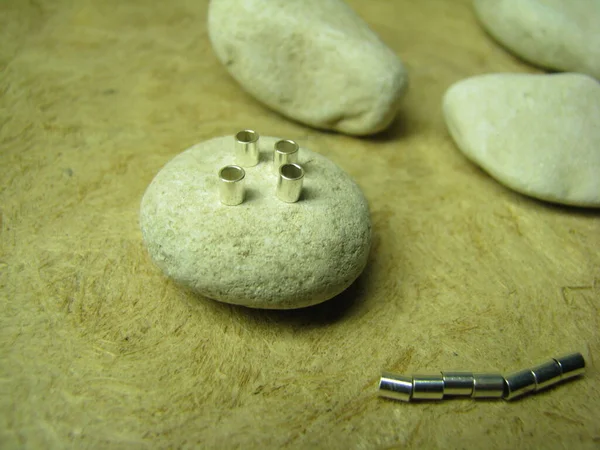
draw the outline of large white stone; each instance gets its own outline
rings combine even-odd
[[[387,127],[395,116],[400,99],[407,87],[407,75],[401,62],[356,13],[341,0],[211,0],[208,14],[208,30],[215,53],[233,77],[248,92],[271,108],[292,119],[318,128],[329,129],[355,135],[364,135],[377,132]]]
[[[345,172],[328,159],[305,148],[300,149],[299,162],[306,171],[302,196],[297,203],[284,203],[276,197],[277,178],[268,159],[277,138],[261,137],[261,161],[256,167],[245,167],[247,193],[245,202],[237,206],[226,206],[220,203],[217,172],[221,167],[235,163],[233,136],[212,139],[196,145],[174,158],[156,176],[143,196],[140,218],[144,241],[153,260],[169,277],[203,295],[220,301],[257,308],[280,309],[296,308],[316,304],[331,298],[344,290],[357,278],[366,265],[371,241],[371,226],[367,203],[360,189]]]
[[[484,27],[491,35],[510,50],[524,59],[541,67],[563,71],[585,73],[600,79],[600,1],[596,0],[473,0],[476,14]]]
[[[540,199],[564,204],[591,207],[600,207],[600,85],[594,78],[580,74],[534,75],[526,74],[489,74],[462,80],[449,88],[444,97],[443,110],[448,129],[461,151],[500,182],[521,193]]]

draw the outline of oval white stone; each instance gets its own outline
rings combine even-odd
[[[593,207],[600,207],[600,85],[591,77],[580,74],[535,75],[527,74],[489,74],[462,80],[449,88],[444,97],[443,107],[446,124],[459,149],[469,158],[506,186],[524,194],[543,200],[570,205]]]
[[[371,242],[371,226],[367,203],[360,189],[345,172],[328,159],[305,148],[300,148],[299,161],[305,171],[304,188],[299,202],[289,204],[276,198],[277,175],[273,172],[270,161],[274,144],[279,138],[260,137],[261,161],[256,167],[246,167],[246,200],[238,206],[226,206],[220,203],[217,172],[221,167],[235,163],[234,141],[232,136],[211,139],[196,145],[174,158],[156,176],[145,192],[141,207],[140,220],[144,241],[153,260],[169,277],[203,295],[223,302],[243,305],[256,308],[285,309],[302,307],[320,303],[342,292],[359,276],[366,264]]]
[[[600,79],[600,1],[596,0],[474,0],[475,11],[484,28],[503,45],[522,58],[538,66],[564,71],[585,73]]]
[[[208,29],[214,52],[236,81],[248,92],[271,108],[292,119],[318,128],[334,130],[353,135],[363,135],[378,132],[388,126],[396,114],[400,99],[406,89],[407,77],[404,67],[398,58],[353,10],[341,0],[211,0],[208,14]]]

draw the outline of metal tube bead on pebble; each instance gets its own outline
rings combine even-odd
[[[515,372],[505,377],[505,388],[504,399],[511,400],[536,390],[536,379],[530,368],[522,371]]]
[[[444,395],[459,396],[471,396],[473,392],[474,380],[473,372],[442,372],[442,375],[444,383]]]
[[[298,144],[292,140],[281,140],[276,142],[274,146],[273,159],[273,169],[274,173],[278,174],[280,166],[285,164],[296,163],[298,162],[299,148]]]
[[[505,379],[501,374],[487,373],[476,374],[474,376],[474,384],[472,398],[502,398],[505,390]]]
[[[413,375],[413,391],[412,398],[416,400],[441,400],[444,395],[444,383],[441,375]]]
[[[382,397],[408,402],[411,400],[413,389],[413,382],[412,377],[389,373],[390,372],[383,372],[380,379],[379,386],[379,395]]]
[[[235,135],[236,164],[245,167],[252,167],[257,165],[259,161],[259,148],[258,144],[259,138],[259,134],[252,130],[242,130]]]
[[[284,202],[291,203],[297,202],[301,195],[304,175],[304,170],[299,164],[285,164],[279,167],[279,174],[276,193],[277,197]]]
[[[235,165],[231,165],[221,168],[218,174],[219,180],[220,202],[226,205],[233,206],[241,204],[244,200],[244,193],[245,195],[244,184],[245,172],[243,168]]]

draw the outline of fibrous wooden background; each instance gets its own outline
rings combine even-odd
[[[597,211],[558,207],[532,200],[507,190],[465,159],[449,139],[440,111],[442,94],[451,83],[482,72],[535,72],[499,47],[478,27],[468,1],[349,1],[406,63],[412,82],[398,119],[389,131],[373,138],[353,138],[309,129],[270,112],[240,90],[213,56],[206,33],[206,1],[3,0],[0,4],[0,146],[1,150],[0,319],[0,446],[4,448],[387,448],[596,448],[600,441],[600,378],[594,364],[600,350],[600,220]],[[360,184],[371,206],[375,242],[366,272],[347,292],[320,306],[298,311],[257,311],[220,304],[185,292],[164,278],[152,264],[143,247],[137,219],[141,196],[152,178],[169,159],[195,143],[214,136],[230,134],[249,126],[264,134],[291,138],[335,161]],[[589,366],[586,378],[517,402],[456,400],[441,403],[403,404],[376,398],[377,379],[382,369],[408,373],[453,369],[509,372],[569,351],[583,351]]]

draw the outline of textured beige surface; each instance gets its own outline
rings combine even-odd
[[[339,294],[353,283],[368,262],[371,239],[371,225],[367,203],[360,189],[348,175],[331,161],[305,147],[299,150],[298,161],[305,171],[302,196],[297,203],[286,203],[276,197],[277,176],[273,171],[273,146],[280,138],[261,136],[259,146],[261,150],[259,163],[253,167],[245,167],[245,201],[235,207],[220,204],[217,174],[220,168],[236,162],[233,135],[211,139],[198,144],[174,158],[158,173],[144,194],[140,214],[140,220],[144,241],[153,259],[162,270],[178,283],[210,298],[234,304],[267,309],[290,309],[314,305],[330,299]]]
[[[379,39],[362,19],[342,0],[212,0],[208,14],[208,32],[216,55],[230,73],[245,90],[273,109],[301,123],[327,130],[334,130],[353,135],[369,135],[383,130],[393,121],[401,99],[407,88],[407,73],[398,56]]]
[[[462,80],[450,87],[443,99],[444,116],[450,133],[463,153],[502,183],[518,192],[540,199],[562,204],[600,208],[600,84],[593,78],[584,74],[561,73],[557,74],[490,74]]]
[[[533,71],[502,50],[478,27],[467,1],[351,1],[352,5],[407,64],[412,81],[399,119],[390,131],[370,140],[313,131],[286,120],[253,101],[231,80],[211,52],[205,28],[206,3],[178,0],[168,2],[59,0],[34,3],[17,0],[0,2],[1,181],[0,290],[0,440],[5,448],[190,448],[201,442],[204,448],[484,448],[597,448],[600,438],[600,379],[596,366],[599,352],[600,224],[598,212],[551,206],[510,192],[465,159],[447,135],[441,113],[442,94],[454,82],[471,75],[499,71]],[[213,302],[185,293],[164,279],[143,248],[137,217],[142,193],[158,170],[181,150],[209,137],[229,134],[243,127],[253,127],[267,134],[293,138],[339,163],[362,187],[372,210],[374,241],[369,264],[357,283],[339,298],[307,310],[280,312],[254,311]],[[409,373],[451,369],[510,371],[570,350],[584,351],[589,363],[587,378],[515,403],[454,401],[437,404],[400,404],[376,398],[375,390],[380,369]]]

